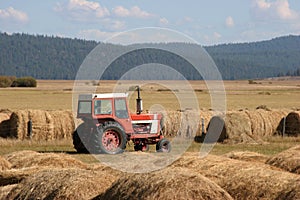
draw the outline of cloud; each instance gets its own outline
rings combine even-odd
[[[161,26],[165,26],[169,24],[169,21],[165,18],[160,18],[159,21],[159,23]]]
[[[87,21],[96,20],[110,15],[110,14],[109,10],[105,7],[103,7],[97,2],[90,1],[86,0],[69,0],[69,2],[65,4],[62,4],[58,3],[54,9],[56,11],[68,16],[69,17],[74,20],[81,21]]]
[[[90,29],[86,30],[81,30],[78,34],[79,38],[87,39],[88,38],[90,40],[100,41],[104,41],[119,33],[120,32],[108,32],[102,31],[95,29]]]
[[[234,27],[235,23],[234,25],[234,21],[232,17],[230,16],[228,16],[225,21],[226,26],[229,27]]]
[[[276,0],[272,2],[271,1],[263,0],[253,0],[252,12],[255,17],[259,19],[268,20],[275,20],[273,19],[280,20],[295,20],[299,18],[299,14],[295,11],[290,8],[288,0]]]
[[[149,18],[155,16],[152,14],[147,12],[142,10],[142,9],[137,6],[134,6],[129,9],[126,8],[122,6],[118,6],[114,8],[113,8],[112,12],[117,16],[122,17],[128,17],[145,18]]]
[[[12,7],[8,7],[7,9],[0,9],[0,20],[3,20],[7,22],[20,23],[27,23],[29,19],[27,14],[25,12],[18,10],[17,10]]]

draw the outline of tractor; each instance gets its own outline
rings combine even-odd
[[[73,144],[78,153],[90,153],[97,154],[101,153],[108,154],[115,154],[122,153],[125,149],[130,140],[133,142],[135,151],[149,151],[149,145],[156,144],[156,152],[170,152],[171,148],[170,142],[163,135],[163,115],[160,113],[143,113],[142,99],[140,97],[140,88],[138,85],[136,88],[138,95],[136,102],[136,113],[130,113],[128,105],[128,93],[112,93],[90,94],[80,94],[78,99],[77,118],[83,121],[76,129],[73,134]]]

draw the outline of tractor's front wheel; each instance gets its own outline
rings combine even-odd
[[[126,135],[124,130],[120,124],[116,122],[106,122],[103,126],[99,126],[95,135],[94,153],[98,153],[115,154],[122,153],[126,147]]]
[[[169,153],[171,150],[171,144],[169,140],[165,139],[161,139],[156,145],[156,151],[159,152],[165,152]]]

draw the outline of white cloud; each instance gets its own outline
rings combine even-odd
[[[78,34],[80,39],[81,38],[91,40],[100,41],[104,41],[119,33],[120,32],[108,32],[102,31],[95,29],[89,29],[87,30],[81,30]]]
[[[134,6],[129,9],[126,8],[122,6],[118,6],[114,8],[113,8],[112,12],[117,16],[122,17],[131,17],[142,18],[146,18],[153,17],[154,15],[148,12],[144,11],[140,8],[138,6]]]
[[[235,23],[234,25],[234,21],[232,17],[230,16],[228,16],[225,21],[226,26],[229,27],[234,27]]]
[[[8,21],[6,22],[24,23],[28,22],[29,19],[27,14],[25,12],[18,10],[17,10],[12,7],[8,7],[7,9],[0,9],[0,19],[3,20]]]
[[[71,19],[79,21],[87,21],[96,20],[104,17],[110,15],[110,14],[109,10],[105,7],[103,7],[97,2],[90,1],[86,0],[68,0],[70,1],[66,4],[62,4],[58,3],[54,9],[55,11],[60,12],[63,14],[65,14],[71,18]]]
[[[169,21],[165,18],[160,18],[159,21],[159,23],[161,26],[165,26],[169,24]]]
[[[299,18],[299,14],[295,11],[290,8],[288,0],[277,0],[270,2],[272,1],[262,0],[253,0],[252,12],[254,16],[260,19],[267,20],[271,19],[271,20],[275,19],[284,20],[295,20]]]

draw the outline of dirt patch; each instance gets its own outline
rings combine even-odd
[[[300,145],[298,145],[273,156],[266,161],[267,164],[280,168],[293,173],[300,174]]]
[[[135,200],[142,199],[197,199],[232,199],[230,195],[215,183],[201,175],[184,168],[176,168],[171,169],[166,169],[159,171],[151,173],[143,174],[130,174],[122,177],[118,180],[104,193],[93,199],[131,199]]]

